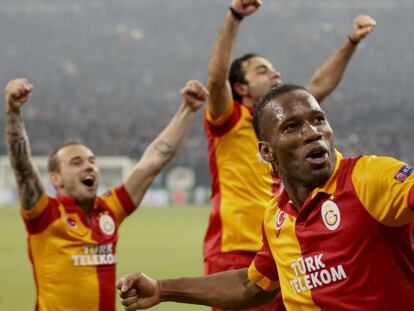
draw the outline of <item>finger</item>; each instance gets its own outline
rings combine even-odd
[[[184,89],[183,87],[180,92],[184,97],[187,94],[196,93],[197,91],[197,86],[198,88],[197,81],[195,80],[192,80],[188,81],[184,87]]]
[[[116,289],[118,289],[120,291],[122,287],[124,280],[124,278],[122,278],[119,280],[118,281],[116,285]]]
[[[137,302],[138,302],[138,296],[132,296],[134,297],[130,297],[121,299],[121,304],[124,306],[129,306]]]
[[[258,8],[259,7],[262,5],[262,0],[258,0],[254,2],[253,5]]]
[[[132,311],[141,309],[141,305],[139,301],[137,301],[137,302],[125,307],[125,311]]]
[[[375,31],[375,26],[371,26],[367,27],[364,27],[364,28],[360,30],[360,32],[366,34],[372,32],[374,29]]]
[[[209,95],[209,93],[207,89],[202,83],[197,80],[194,80],[193,83],[193,90],[197,93],[204,97],[205,95]]]
[[[183,97],[186,92],[187,94],[188,89],[190,89],[191,88],[192,80],[191,80],[187,82],[184,87],[180,90],[180,93]]]
[[[137,292],[134,287],[133,289],[129,289],[131,290],[125,292],[121,292],[119,293],[119,297],[124,298],[122,299],[136,296],[138,296],[137,293]]]
[[[203,93],[199,91],[195,90],[188,90],[184,96],[189,100],[193,100],[195,99],[199,100],[203,100],[205,97]]]
[[[119,295],[121,298],[127,298],[135,296],[137,296],[137,292],[136,289],[133,288],[125,292],[120,292]]]
[[[202,90],[203,94],[207,97],[210,95],[208,89],[204,86],[202,86]]]
[[[359,15],[355,20],[356,24],[360,25],[358,26],[372,25],[376,25],[376,21],[374,19],[369,16],[365,15]]]
[[[120,291],[121,293],[125,293],[126,292],[132,287],[133,283],[133,282],[128,279],[128,277],[124,277],[126,278],[120,279],[122,280],[118,282],[117,287]]]
[[[243,6],[247,6],[254,5],[259,1],[257,0],[244,0],[243,2]]]
[[[29,92],[31,92],[33,89],[33,85],[29,83],[28,82],[25,86],[26,90]]]

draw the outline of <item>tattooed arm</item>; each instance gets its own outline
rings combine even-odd
[[[30,147],[28,137],[25,128],[21,113],[21,108],[27,101],[31,93],[33,86],[25,79],[10,80],[5,89],[6,105],[6,120],[5,137],[9,157],[15,176],[17,184],[21,206],[25,209],[29,210],[34,207],[44,190],[42,185],[36,167],[32,164]]]
[[[146,191],[151,184],[153,180],[162,169],[173,157],[179,147],[191,124],[194,117],[194,112],[199,109],[207,98],[208,93],[204,86],[199,81],[191,80],[186,85],[181,91],[183,101],[178,110],[167,126],[151,144],[146,149],[143,155],[134,168],[131,174],[125,182],[125,186],[135,205],[139,205]]]

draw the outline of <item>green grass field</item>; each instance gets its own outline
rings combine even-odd
[[[118,278],[124,274],[138,271],[142,271],[155,278],[168,278],[201,275],[203,270],[202,257],[202,241],[208,219],[209,208],[205,207],[173,207],[169,208],[143,208],[139,210],[126,220],[122,226],[119,233],[117,274]],[[0,310],[34,310],[35,292],[32,271],[27,252],[26,235],[23,224],[16,206],[0,206],[0,221],[1,225],[0,244]],[[156,310],[180,311],[190,310],[195,311],[210,310],[206,307],[171,303],[164,303],[152,309]],[[122,310],[119,300],[117,298],[117,310]]]

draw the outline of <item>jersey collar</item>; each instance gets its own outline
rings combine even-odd
[[[337,177],[340,165],[340,163],[343,158],[342,154],[337,150],[335,149],[336,158],[334,171],[326,183],[320,187],[315,188],[311,193],[307,200],[312,199],[319,193],[325,193],[331,196],[336,191],[337,183]],[[290,200],[286,191],[286,189],[284,189],[281,194],[274,199],[278,207],[290,214],[294,215],[298,215],[298,211],[294,207]]]
[[[70,208],[74,208],[81,209],[79,206],[79,205],[75,198],[71,196],[67,196],[60,194],[56,194],[56,199],[60,202],[65,206]],[[99,201],[96,197],[94,204],[93,209],[95,209],[98,207]]]

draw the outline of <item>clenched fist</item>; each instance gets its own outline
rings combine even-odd
[[[21,108],[27,101],[32,91],[33,87],[25,78],[20,78],[9,81],[5,89],[6,107],[7,111],[19,112]]]
[[[118,288],[122,304],[125,308],[125,310],[129,311],[141,309],[146,309],[151,307],[159,303],[161,299],[160,296],[160,291],[159,284],[156,280],[151,278],[147,276],[144,273],[140,272],[139,273],[128,275],[119,280],[117,284],[117,290]]]
[[[196,80],[191,80],[187,82],[187,83],[181,91],[181,95],[183,98],[185,104],[190,107],[193,111],[197,111],[203,104],[207,98],[209,94],[207,90],[203,85],[203,84]]]
[[[247,16],[253,13],[261,6],[262,2],[262,0],[233,0],[231,4],[231,6],[239,15],[243,16]]]
[[[376,21],[372,18],[370,16],[364,15],[359,15],[354,19],[353,26],[353,30],[351,34],[350,33],[350,38],[352,41],[357,43],[375,29],[376,25]]]

